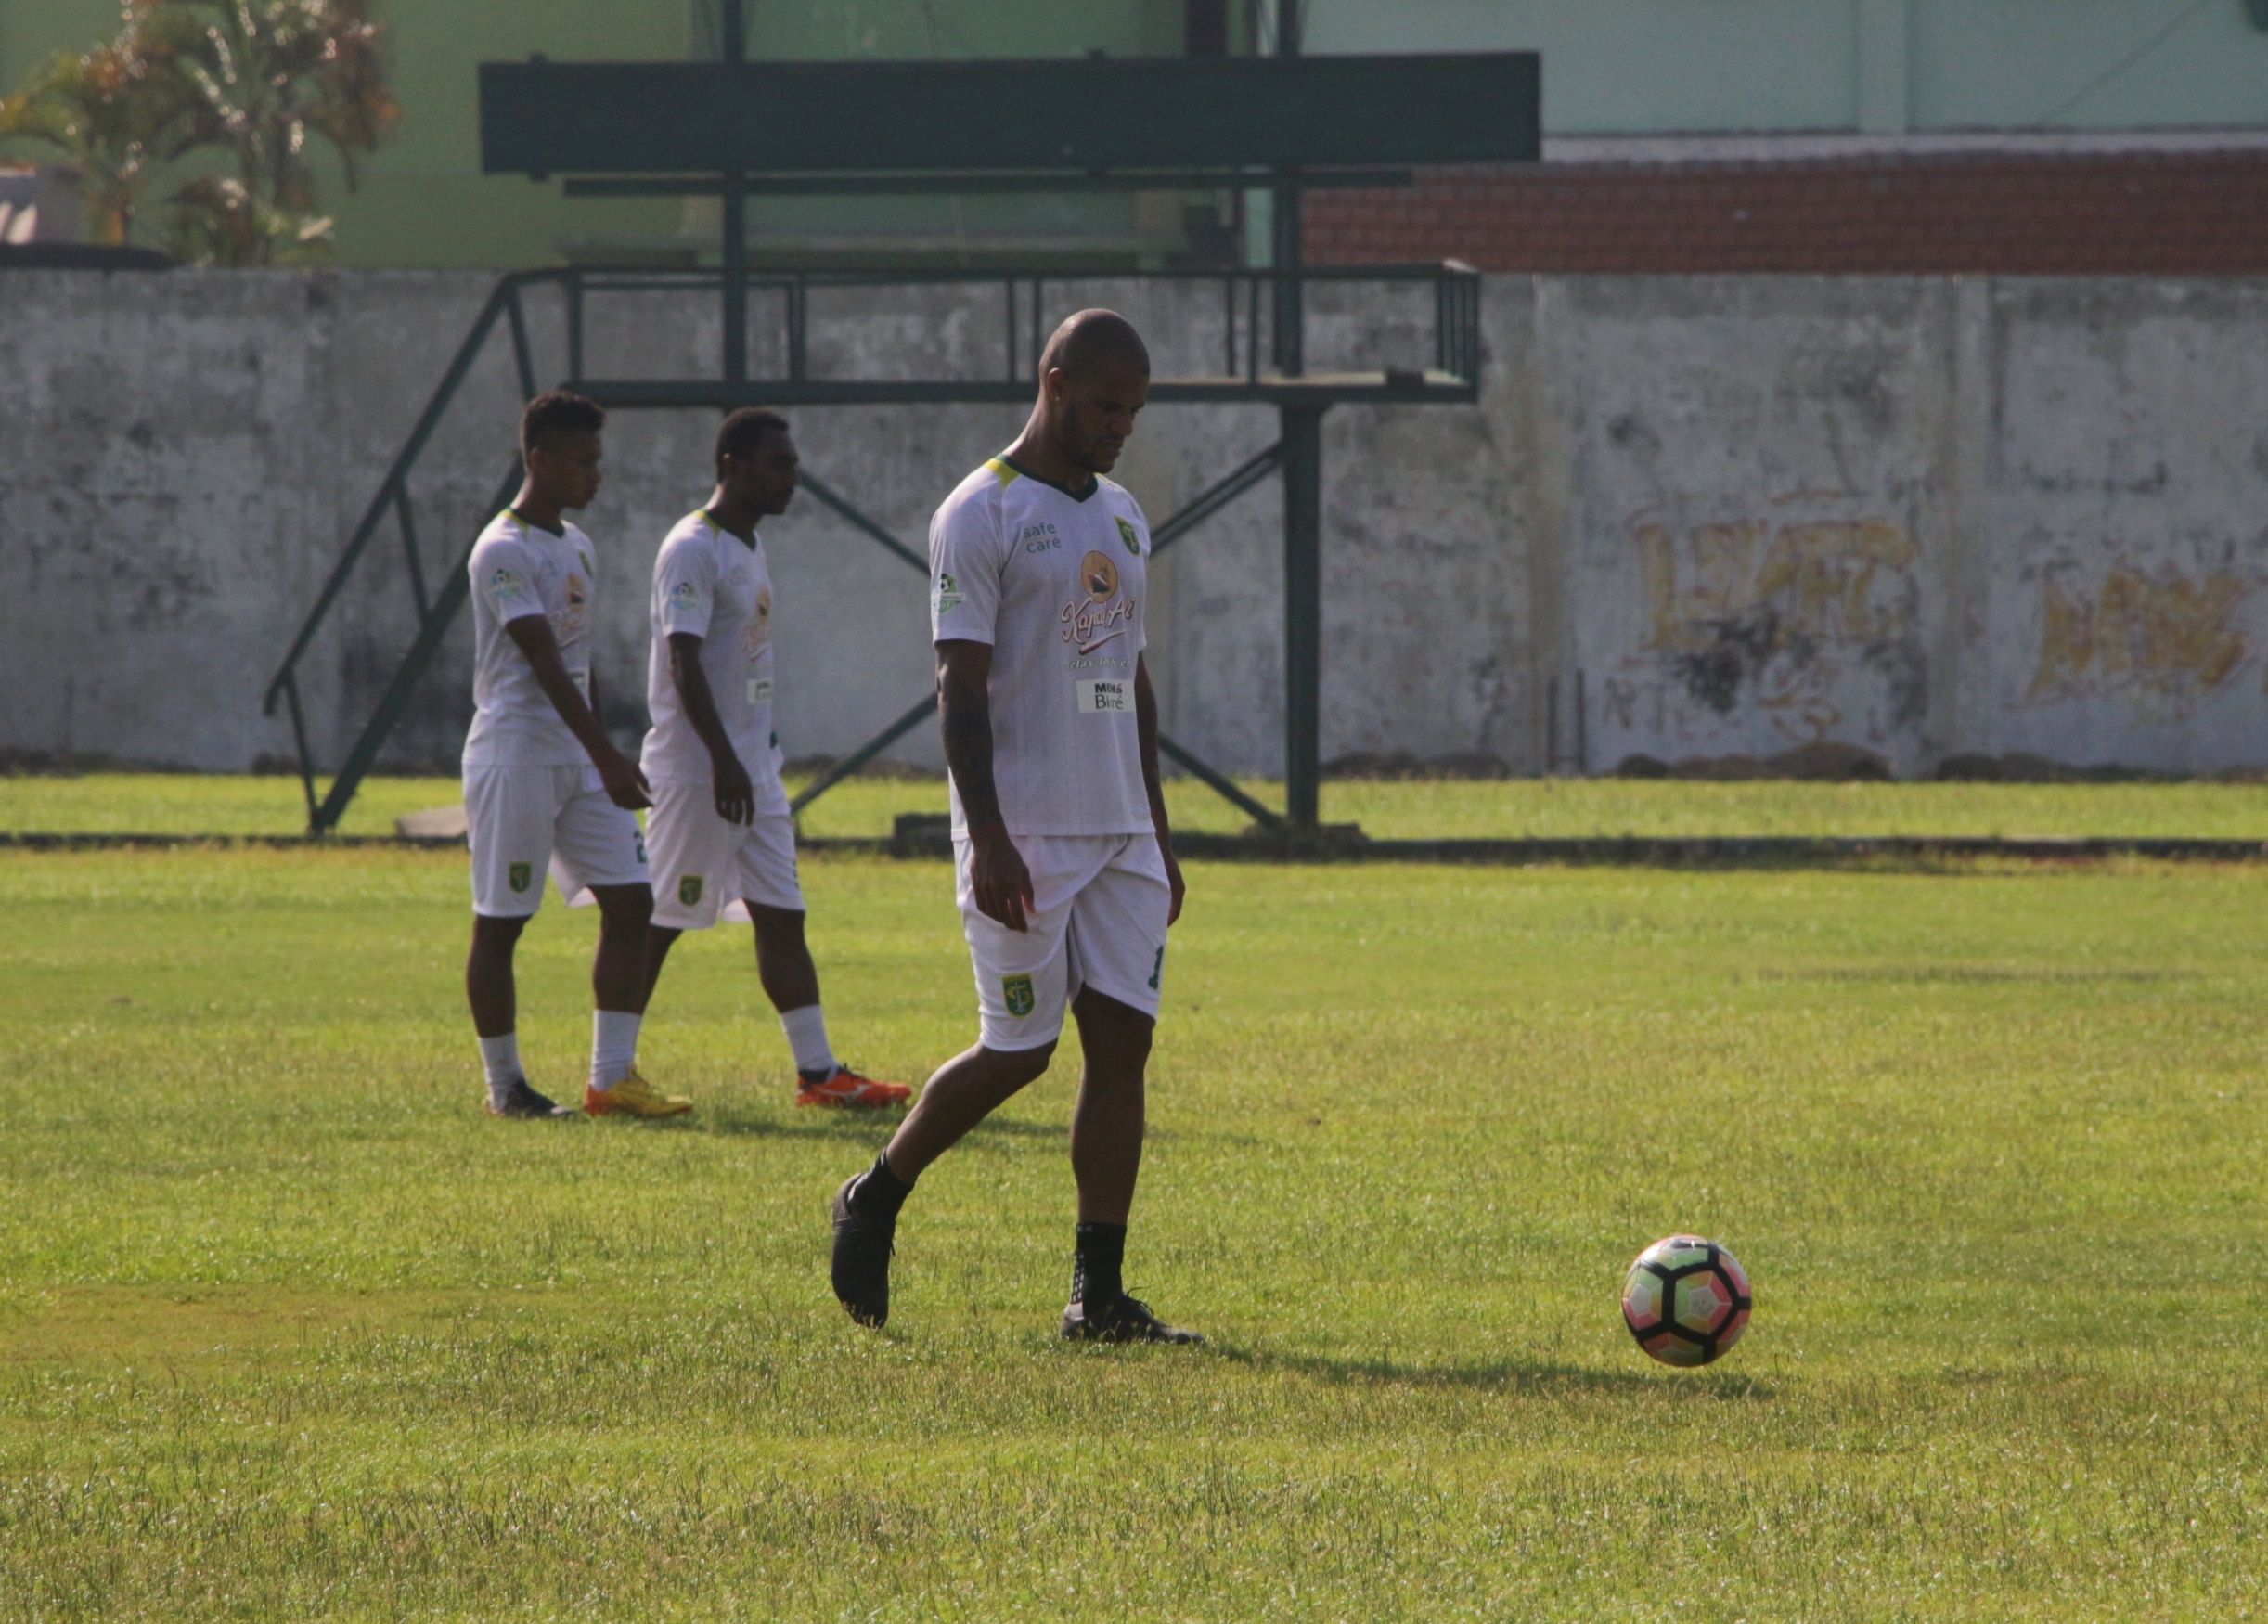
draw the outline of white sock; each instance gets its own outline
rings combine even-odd
[[[498,1037],[478,1038],[490,1098],[500,1104],[511,1082],[523,1075],[517,1045],[516,1032],[509,1032]]]
[[[833,1074],[837,1064],[827,1034],[821,1005],[814,1004],[780,1012],[780,1019],[791,1047],[798,1072]]]
[[[610,1089],[630,1073],[635,1063],[637,1040],[642,1018],[638,1013],[601,1010],[595,1012],[590,1085],[600,1092]]]

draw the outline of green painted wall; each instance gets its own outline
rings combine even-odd
[[[1545,56],[1545,124],[1554,134],[2268,126],[2268,34],[2251,29],[2238,0],[1309,0],[1308,46],[1318,51],[1540,48]],[[383,0],[405,121],[351,198],[335,181],[328,194],[345,263],[368,265],[507,266],[686,249],[714,238],[715,204],[664,200],[566,202],[556,185],[479,175],[474,65],[540,52],[559,59],[675,58],[714,52],[717,0]],[[752,0],[751,54],[771,59],[1170,55],[1181,49],[1183,0]],[[977,262],[1085,244],[1153,258],[1181,242],[1183,199],[1089,197],[760,200],[751,215],[758,259],[788,263],[927,240],[938,257]],[[13,86],[49,54],[102,39],[115,28],[118,0],[0,0],[0,85]],[[1236,0],[1235,39],[1249,26],[1252,0]],[[1076,110],[1037,107],[1034,118],[1076,118]]]
[[[2268,35],[2250,27],[2242,0],[1310,0],[1308,48],[1331,52],[1536,47],[1543,53],[1546,130],[1560,135],[2068,128],[2093,130],[2268,125]]]

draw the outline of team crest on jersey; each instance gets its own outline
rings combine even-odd
[[[691,612],[698,608],[700,598],[699,590],[695,584],[689,581],[682,581],[672,588],[669,599],[672,609],[680,612]]]
[[[1123,542],[1130,554],[1140,556],[1141,550],[1139,535],[1133,524],[1124,517],[1117,517],[1115,522]]]
[[[509,864],[508,880],[510,890],[516,894],[523,894],[528,890],[533,879],[532,863],[525,861],[518,861]]]
[[[1010,1014],[1019,1018],[1030,1015],[1036,1007],[1036,998],[1032,977],[1026,973],[1003,977],[1002,988],[1007,1009]]]
[[[934,603],[937,613],[944,614],[958,607],[964,599],[952,573],[940,573],[934,594]]]
[[[693,906],[699,902],[703,887],[703,878],[698,875],[685,875],[680,878],[677,895],[681,905]]]
[[[525,588],[521,577],[511,570],[499,568],[494,571],[491,579],[492,596],[499,602],[515,602],[524,595]]]

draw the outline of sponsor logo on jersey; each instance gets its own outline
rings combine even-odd
[[[1061,538],[1056,527],[1051,522],[1038,522],[1024,527],[1019,536],[1024,551],[1030,555],[1057,549],[1061,545]]]
[[[570,573],[566,581],[564,608],[552,617],[556,636],[562,646],[579,640],[586,629],[589,608],[589,583],[583,575]]]
[[[1139,535],[1133,524],[1124,517],[1117,517],[1115,522],[1123,542],[1129,553],[1140,556],[1141,548]]]
[[[960,606],[963,599],[954,575],[949,573],[940,573],[933,596],[936,612],[942,615]]]
[[[689,613],[697,610],[700,600],[700,593],[695,584],[689,581],[682,581],[673,587],[669,595],[669,605],[675,612]]]
[[[510,890],[516,894],[523,894],[528,890],[533,879],[532,863],[527,861],[516,861],[509,864],[508,873],[508,881]]]
[[[1062,640],[1073,644],[1078,653],[1087,655],[1126,630],[1135,613],[1136,602],[1131,597],[1117,597],[1120,582],[1117,565],[1102,551],[1089,551],[1082,560],[1079,581],[1086,600],[1076,599],[1064,604],[1059,614]]]
[[[526,589],[522,578],[514,572],[508,569],[499,568],[493,572],[490,581],[492,595],[498,602],[514,602],[523,597]]]
[[[1090,551],[1084,556],[1081,568],[1081,582],[1089,598],[1099,603],[1107,601],[1118,591],[1119,578],[1117,568],[1108,556],[1099,551]]]
[[[699,875],[685,875],[680,878],[677,889],[677,896],[680,904],[689,907],[698,903],[703,890],[703,877]]]
[[[1003,977],[1002,989],[1006,1006],[1010,1014],[1019,1018],[1030,1015],[1036,1007],[1036,997],[1032,978],[1028,973]]]

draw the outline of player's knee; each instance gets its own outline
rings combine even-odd
[[[634,932],[642,936],[651,923],[652,902],[651,889],[643,884],[597,889],[593,894],[600,910],[602,930],[611,933]]]
[[[1016,1088],[1021,1088],[1036,1080],[1048,1070],[1057,1045],[1055,1040],[1029,1049],[989,1051],[998,1073]]]
[[[509,951],[522,934],[528,922],[525,917],[489,916],[476,914],[474,918],[472,944],[476,952]]]

